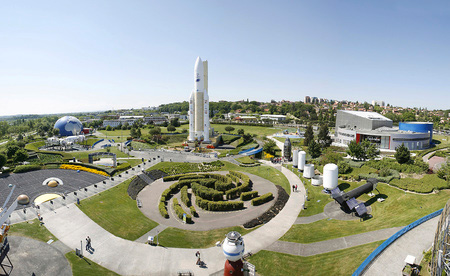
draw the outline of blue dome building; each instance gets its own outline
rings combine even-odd
[[[70,116],[65,116],[61,118],[55,123],[54,128],[59,129],[59,132],[61,136],[72,136],[81,134],[83,128],[82,124],[76,117]]]
[[[426,122],[400,122],[399,125],[399,130],[408,131],[419,133],[429,133],[430,137],[429,140],[429,144],[431,145],[432,144],[433,124],[434,123]]]

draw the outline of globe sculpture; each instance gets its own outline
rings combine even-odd
[[[79,135],[81,132],[83,128],[82,124],[76,117],[70,116],[65,116],[61,118],[55,123],[54,128],[59,129],[59,134],[62,136],[72,136]]]

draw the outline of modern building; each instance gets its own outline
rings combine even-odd
[[[79,121],[76,117],[70,116],[65,116],[59,119],[58,119],[54,126],[55,129],[59,129],[59,135],[62,136],[72,136],[81,134],[83,127],[83,126],[80,120]]]
[[[353,140],[359,142],[367,140],[377,145],[381,149],[387,149],[394,150],[403,143],[409,150],[419,150],[429,148],[431,145],[433,124],[424,122],[402,123],[399,128],[393,128],[393,121],[375,112],[352,111],[338,110],[336,120],[335,135],[334,139],[336,143],[347,145]]]
[[[208,65],[207,61],[202,61],[200,57],[198,57],[195,64],[194,73],[194,89],[191,94],[189,104],[189,136],[188,140],[192,142],[196,140],[201,141],[208,143],[210,142],[209,135],[210,128],[209,117],[209,107],[208,84]]]
[[[261,115],[261,121],[267,120],[270,120],[274,122],[282,122],[286,121],[286,116],[284,115],[265,114]]]
[[[311,103],[311,98],[309,96],[305,96],[304,99],[304,103]]]

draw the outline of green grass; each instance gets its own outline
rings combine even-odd
[[[252,164],[256,163],[255,160],[254,160],[248,156],[244,156],[244,157],[237,158],[236,160],[241,163],[244,164]]]
[[[26,146],[25,144],[25,149],[29,150],[38,151],[40,146],[41,147],[44,146],[46,142],[44,140],[40,141],[39,141],[27,144]]]
[[[224,134],[223,133],[222,138],[224,144],[229,144],[235,141],[236,140],[240,139],[240,136],[228,135],[229,134]]]
[[[255,126],[239,125],[214,124],[209,125],[212,129],[213,127],[215,132],[224,133],[224,134],[228,134],[228,132],[224,130],[228,125],[236,129],[230,134],[237,134],[238,129],[244,129],[244,133],[256,134],[260,137],[267,136],[280,132],[281,130],[280,128],[268,127]],[[182,125],[181,128],[184,128],[189,129],[189,125],[187,123],[186,125]]]
[[[142,159],[136,158],[131,158],[129,159],[121,159],[117,161],[123,163],[124,162],[129,163],[131,167],[133,167],[137,166],[137,165],[142,163]]]
[[[37,218],[31,221],[19,223],[11,225],[9,232],[10,235],[22,236],[31,238],[45,242],[46,242],[52,238],[55,242],[57,239],[56,237],[52,235],[50,231],[48,231],[46,227],[40,225],[40,223]]]
[[[37,153],[37,154],[39,158],[40,162],[45,163],[59,163],[63,161],[63,157],[61,155],[55,154],[41,153]]]
[[[127,193],[127,188],[132,179],[130,179],[108,190],[81,201],[81,205],[78,206],[84,213],[103,228],[114,235],[125,239],[134,241],[158,225],[157,223],[147,218],[138,208],[135,201],[130,198]]]
[[[401,188],[401,189],[413,191],[421,193],[429,193],[436,189],[446,189],[450,188],[448,183],[444,180],[440,178],[435,174],[425,174],[421,179],[408,178],[394,179],[389,183],[392,185]]]
[[[256,266],[256,272],[260,275],[264,276],[287,275],[310,275],[314,276],[321,275],[351,275],[370,253],[383,242],[381,241],[376,242],[354,247],[322,254],[306,257],[297,256],[281,253],[263,250],[250,257],[249,261]]]
[[[102,275],[109,276],[120,275],[103,267],[99,265],[85,257],[81,258],[76,255],[74,251],[72,251],[64,255],[71,265],[73,276],[87,276],[91,275],[93,276]]]
[[[106,149],[102,149],[100,150],[90,151],[86,151],[74,152],[70,153],[71,156],[76,158],[76,159],[86,163],[88,162],[88,155],[92,153],[99,152],[107,152]],[[118,158],[133,157],[122,152],[115,147],[111,147],[110,150],[111,153],[115,153],[117,155],[117,159]]]
[[[254,228],[250,230],[242,228],[244,227],[236,226],[235,227],[231,227],[211,230],[207,231],[194,231],[184,230],[176,228],[171,227],[167,228],[159,234],[159,242],[161,246],[169,247],[186,248],[207,248],[215,245],[216,241],[222,241],[225,237],[225,235],[231,231],[238,231],[242,236],[258,228]]]
[[[280,240],[301,243],[310,243],[347,236],[381,229],[408,225],[414,221],[443,207],[450,196],[450,190],[443,190],[436,194],[423,195],[419,194],[407,193],[383,183],[379,183],[377,188],[381,194],[380,196],[386,199],[383,203],[376,201],[376,197],[372,198],[366,195],[362,195],[358,199],[364,201],[369,201],[372,211],[373,218],[360,222],[358,219],[350,221],[329,220],[327,219],[308,224],[300,224],[294,225]]]

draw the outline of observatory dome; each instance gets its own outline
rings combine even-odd
[[[59,132],[61,136],[72,136],[79,135],[81,132],[83,128],[82,124],[76,117],[70,116],[65,116],[61,118],[55,123],[54,128],[59,129]]]

